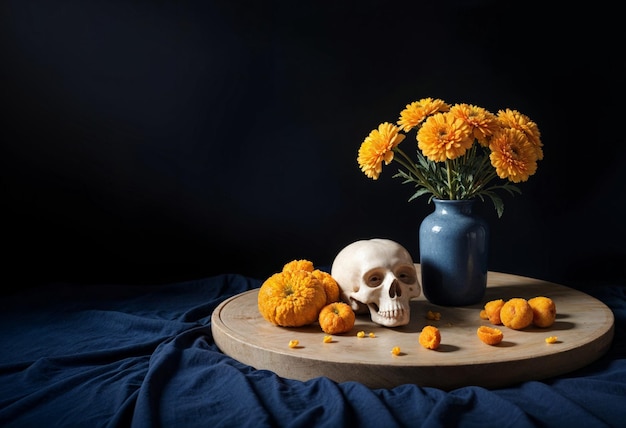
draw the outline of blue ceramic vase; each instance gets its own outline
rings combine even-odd
[[[436,210],[424,218],[420,225],[418,238],[423,292],[425,297],[433,304],[445,306],[462,306],[476,304],[483,298],[486,290],[488,268],[487,264],[489,241],[489,225],[481,218],[473,213],[474,200],[447,200],[433,199]]]

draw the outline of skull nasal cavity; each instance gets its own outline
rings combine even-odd
[[[390,298],[399,297],[400,297],[402,293],[402,289],[401,288],[395,280],[391,285],[390,289],[389,290],[389,294]]]

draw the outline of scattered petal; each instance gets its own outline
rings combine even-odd
[[[558,337],[556,336],[549,336],[551,337],[547,337],[545,340],[546,343],[551,344],[556,343],[558,341]]]

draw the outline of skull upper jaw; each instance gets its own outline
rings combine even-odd
[[[410,321],[410,306],[403,302],[399,302],[391,308],[381,309],[377,304],[373,303],[365,304],[361,302],[351,299],[353,309],[356,308],[355,313],[370,313],[371,320],[375,323],[387,327],[397,327],[407,325]]]

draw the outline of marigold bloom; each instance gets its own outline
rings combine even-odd
[[[492,136],[499,128],[497,116],[490,112],[484,108],[478,106],[465,104],[456,104],[450,110],[450,114],[465,121],[471,128],[473,136],[478,142],[480,144],[486,147],[489,145],[488,137]]]
[[[488,302],[484,305],[484,309],[487,317],[491,324],[496,325],[501,325],[502,323],[501,319],[500,314],[501,309],[505,302],[503,299],[495,299]]]
[[[356,316],[351,306],[344,302],[335,302],[327,305],[321,309],[318,319],[321,329],[328,334],[339,334],[349,332],[353,327],[355,322]]]
[[[317,320],[320,310],[324,307],[326,300],[326,293],[321,283],[312,273],[300,270],[284,271],[274,274],[264,281],[259,290],[258,297],[258,309],[262,316],[268,321],[274,324],[285,327],[298,327],[310,324]]]
[[[529,119],[529,117],[515,110],[507,109],[498,111],[498,119],[501,125],[501,126],[513,128],[522,131],[533,145],[536,152],[537,160],[543,160],[543,152],[540,132],[536,123]]]
[[[440,99],[434,99],[430,98],[424,98],[407,105],[405,109],[400,114],[400,118],[397,122],[401,130],[407,132],[420,123],[429,116],[438,112],[445,112],[449,110],[450,106]]]
[[[326,305],[338,301],[340,297],[340,289],[338,284],[334,278],[328,273],[315,268],[311,273],[314,277],[318,279],[322,285],[326,293]]]
[[[472,146],[473,142],[472,130],[466,122],[448,113],[438,113],[428,118],[419,130],[417,136],[418,146],[425,156],[431,160],[437,162],[442,162],[448,159],[454,159],[463,155]]]
[[[382,170],[382,162],[388,165],[393,160],[394,154],[393,149],[407,137],[403,134],[399,134],[399,128],[388,121],[379,125],[378,129],[372,130],[360,146],[358,153],[358,163],[362,171],[370,178],[377,180]]]
[[[537,166],[537,153],[534,146],[528,139],[524,133],[517,129],[507,128],[498,132],[491,140],[489,147],[491,151],[490,157],[491,163],[495,167],[497,175],[501,178],[507,179],[515,183],[526,181],[532,175],[536,172]]]
[[[538,296],[527,300],[533,311],[533,323],[536,327],[540,327],[544,328],[552,326],[556,319],[556,305],[551,298],[543,296]]]
[[[515,297],[517,298],[511,298],[505,302],[500,311],[500,316],[502,324],[507,327],[516,330],[520,330],[526,328],[532,323],[533,317],[533,311],[527,300],[523,298]]]
[[[438,348],[440,344],[441,340],[441,336],[440,332],[438,328],[434,326],[426,325],[422,330],[418,338],[419,343],[424,347],[428,349],[434,350]]]
[[[294,271],[301,270],[309,272],[314,272],[314,265],[311,261],[304,259],[300,260],[294,260],[285,264],[283,267],[282,271]]]

